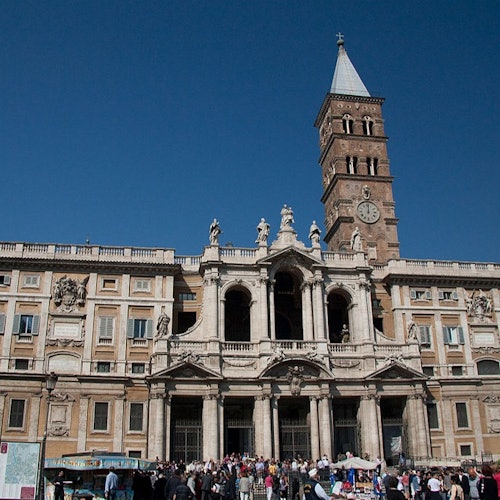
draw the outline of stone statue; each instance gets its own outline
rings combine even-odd
[[[270,225],[266,222],[264,218],[262,218],[257,226],[257,230],[258,234],[255,243],[264,244],[262,245],[267,244],[267,240],[269,235],[270,229]]]
[[[343,324],[342,330],[341,333],[341,342],[344,343],[349,343],[350,341],[350,333],[348,328],[346,324]]]
[[[158,318],[157,325],[157,329],[156,338],[165,337],[168,335],[168,327],[170,322],[170,318],[163,310],[162,312]]]
[[[317,225],[315,220],[313,220],[312,224],[311,224],[309,232],[309,236],[308,236],[311,241],[313,246],[319,245],[321,231]]]
[[[364,185],[362,189],[362,194],[363,198],[367,200],[369,199],[371,195],[371,191],[368,185]]]
[[[303,379],[303,367],[295,366],[289,368],[288,379],[290,383],[290,391],[293,396],[299,396],[301,391],[301,386]]]
[[[209,233],[209,240],[211,245],[218,245],[218,238],[222,231],[221,230],[219,223],[215,217],[214,219],[210,226]]]
[[[415,340],[417,339],[417,332],[418,328],[416,324],[413,320],[414,319],[410,319],[407,324],[407,331],[408,339]]]
[[[353,232],[351,236],[351,249],[355,251],[362,251],[362,247],[361,234],[359,228],[360,227],[356,227]]]
[[[295,222],[293,216],[293,211],[291,207],[287,207],[286,203],[282,209],[280,213],[281,217],[281,220],[280,229],[285,229],[283,228],[289,227]]]

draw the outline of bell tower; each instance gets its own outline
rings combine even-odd
[[[393,178],[390,174],[382,110],[384,99],[370,95],[345,51],[343,36],[338,34],[338,56],[330,92],[326,95],[315,123],[319,131],[320,156],[319,161],[322,171],[323,194],[321,200],[325,208],[325,223],[326,233],[324,239],[330,251],[364,251],[368,256],[369,262],[384,263],[391,259],[399,259],[399,246],[392,188]]]

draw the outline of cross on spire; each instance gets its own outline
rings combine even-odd
[[[344,35],[340,32],[336,34],[336,35],[338,39],[338,41],[343,41]]]

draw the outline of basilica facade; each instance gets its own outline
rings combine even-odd
[[[235,451],[272,458],[336,456],[348,452],[393,463],[403,454],[415,462],[452,463],[489,456],[500,459],[500,263],[401,259],[382,111],[383,99],[371,96],[352,64],[341,40],[332,84],[316,118],[320,151],[318,180],[325,209],[322,233],[314,221],[308,235],[296,234],[292,207],[283,206],[279,231],[272,238],[267,221],[261,219],[254,248],[223,247],[219,243],[220,223],[212,221],[208,243],[200,256],[178,256],[174,250],[62,244],[0,243],[0,432],[2,441],[41,441],[47,428],[47,457],[93,450],[121,452],[134,457],[182,460],[218,458]],[[58,380],[54,389],[46,392],[47,377]],[[321,236],[328,250],[320,248]]]

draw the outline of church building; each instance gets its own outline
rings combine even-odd
[[[254,248],[225,247],[219,244],[220,223],[212,221],[209,239],[200,256],[180,256],[172,249],[65,244],[0,243],[0,440],[41,442],[47,428],[46,450],[47,458],[99,449],[149,459],[217,459],[236,451],[275,459],[334,457],[347,452],[396,464],[402,453],[416,464],[451,464],[491,456],[500,460],[500,263],[401,259],[382,107],[384,98],[371,96],[339,40],[337,61],[331,86],[314,121],[319,133],[318,193],[325,207],[321,230],[314,221],[308,235],[296,234],[292,207],[283,205],[280,227],[274,240],[268,222],[256,220],[257,236]],[[47,380],[55,382],[48,392]]]

